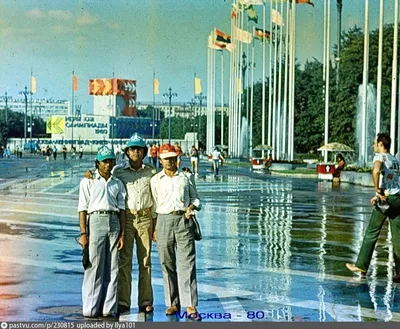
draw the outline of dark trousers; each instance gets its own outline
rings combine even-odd
[[[361,269],[367,271],[369,267],[374,249],[384,222],[387,216],[384,215],[379,211],[375,209],[372,212],[367,229],[366,229],[362,245],[355,265]],[[400,274],[400,202],[400,195],[393,195],[388,197],[388,201],[391,207],[389,218],[389,223],[391,231],[396,274]]]

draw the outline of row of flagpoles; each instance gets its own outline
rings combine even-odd
[[[234,157],[252,155],[253,111],[254,97],[253,93],[254,75],[254,60],[257,55],[254,43],[256,39],[261,41],[262,57],[262,116],[261,143],[272,146],[274,158],[279,159],[284,157],[293,160],[294,77],[295,53],[295,25],[296,5],[289,0],[271,1],[267,3],[262,0],[236,0],[232,3],[230,35],[216,28],[212,30],[208,38],[208,100],[207,151],[210,152],[215,142],[215,135],[214,104],[216,88],[215,84],[216,68],[216,52],[221,51],[221,108],[223,104],[223,65],[224,51],[228,51],[230,55],[229,82],[229,134],[228,138],[229,154]],[[262,28],[254,25],[250,29],[250,21],[258,24],[258,15],[256,11],[257,6],[262,6]],[[268,61],[269,75],[269,89],[267,94],[265,89],[267,64],[266,57],[267,43],[269,47],[269,57]],[[247,95],[245,123],[242,116],[243,91],[247,85]],[[251,53],[251,65],[241,60],[241,54],[246,52],[247,54]],[[243,136],[244,127],[249,121],[249,146],[245,142],[247,136]],[[270,11],[269,30],[266,29],[266,14],[267,4]],[[250,85],[243,75],[250,66],[251,72]],[[309,0],[296,0],[296,4],[314,4]],[[268,120],[266,120],[266,99],[268,95]],[[283,51],[284,53],[284,72],[282,69]],[[283,99],[282,104],[282,84],[284,84]],[[286,7],[286,15],[282,15],[285,5]],[[269,126],[264,127],[267,121]]]
[[[296,37],[296,5],[301,4],[315,5],[309,0],[234,0],[232,4],[230,35],[214,27],[208,38],[208,103],[207,114],[208,118],[207,135],[207,151],[210,152],[215,142],[215,130],[214,113],[216,65],[215,55],[217,51],[221,53],[221,108],[223,104],[223,66],[224,52],[228,51],[230,56],[229,79],[229,131],[228,142],[230,155],[236,157],[246,155],[252,156],[253,124],[253,108],[254,60],[260,56],[256,51],[254,38],[261,41],[262,63],[262,104],[261,143],[270,145],[273,149],[272,154],[275,159],[293,160],[294,152],[294,116]],[[331,0],[324,0],[324,23],[323,70],[325,110],[325,122],[324,141],[326,145],[329,141],[329,99],[330,63],[331,55],[330,48]],[[369,34],[369,0],[365,0],[365,27],[363,77],[362,136],[359,150],[365,166],[367,145],[366,128],[367,121],[366,112],[367,102]],[[391,153],[395,153],[396,121],[397,78],[400,87],[400,77],[397,77],[398,10],[398,0],[394,0],[394,24],[390,134],[393,141]],[[376,133],[380,132],[382,67],[383,0],[380,0],[379,25],[379,48],[376,119]],[[247,88],[246,114],[245,118],[249,123],[249,136],[248,155],[242,134],[243,129],[242,100],[245,83]],[[246,46],[246,52],[251,58],[251,65],[240,61],[240,55],[244,52]],[[246,68],[251,68],[251,81],[244,83]],[[262,8],[262,27],[258,25],[258,15],[256,9]],[[268,94],[265,90],[267,64],[269,72]],[[266,12],[269,8],[269,31],[266,27]],[[400,136],[400,120],[398,121],[397,136]],[[397,112],[400,118],[400,98]],[[267,61],[266,48],[268,44],[269,56]],[[268,113],[266,110],[267,96],[268,95]],[[400,143],[397,143],[397,148],[400,154]],[[327,162],[327,151],[323,156]],[[249,22],[254,22],[251,28]]]

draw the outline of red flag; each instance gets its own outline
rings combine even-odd
[[[74,75],[73,76],[73,90],[74,92],[78,91],[78,77]]]
[[[296,4],[308,4],[313,6],[314,8],[314,3],[311,2],[311,0],[296,0]]]

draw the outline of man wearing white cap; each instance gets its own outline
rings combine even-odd
[[[201,208],[196,188],[184,174],[179,174],[177,166],[177,154],[173,145],[165,144],[160,147],[159,155],[163,167],[162,171],[151,178],[151,187],[156,209],[158,215],[154,237],[157,243],[163,275],[165,302],[167,307],[165,315],[176,315],[180,310],[181,306],[186,306],[187,317],[197,320],[201,320],[196,308],[198,303],[197,281],[196,276],[194,226],[192,218],[193,211]]]
[[[88,317],[102,316],[106,317],[118,315],[117,293],[118,287],[118,253],[123,247],[125,224],[125,201],[126,193],[123,183],[111,175],[111,171],[115,164],[115,156],[112,150],[104,146],[99,151],[96,157],[94,179],[83,178],[80,185],[78,209],[80,226],[80,236],[79,243],[84,247],[89,243],[89,258],[91,265],[85,269],[82,288],[83,316]]]

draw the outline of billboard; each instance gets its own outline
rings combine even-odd
[[[118,104],[120,109],[118,115],[125,116],[136,116],[136,80],[125,79],[115,78],[100,78],[96,79],[89,79],[89,95],[100,96],[106,96],[115,95]]]
[[[46,125],[46,133],[49,134],[63,134],[65,130],[65,117],[63,116],[52,116],[48,118]]]

